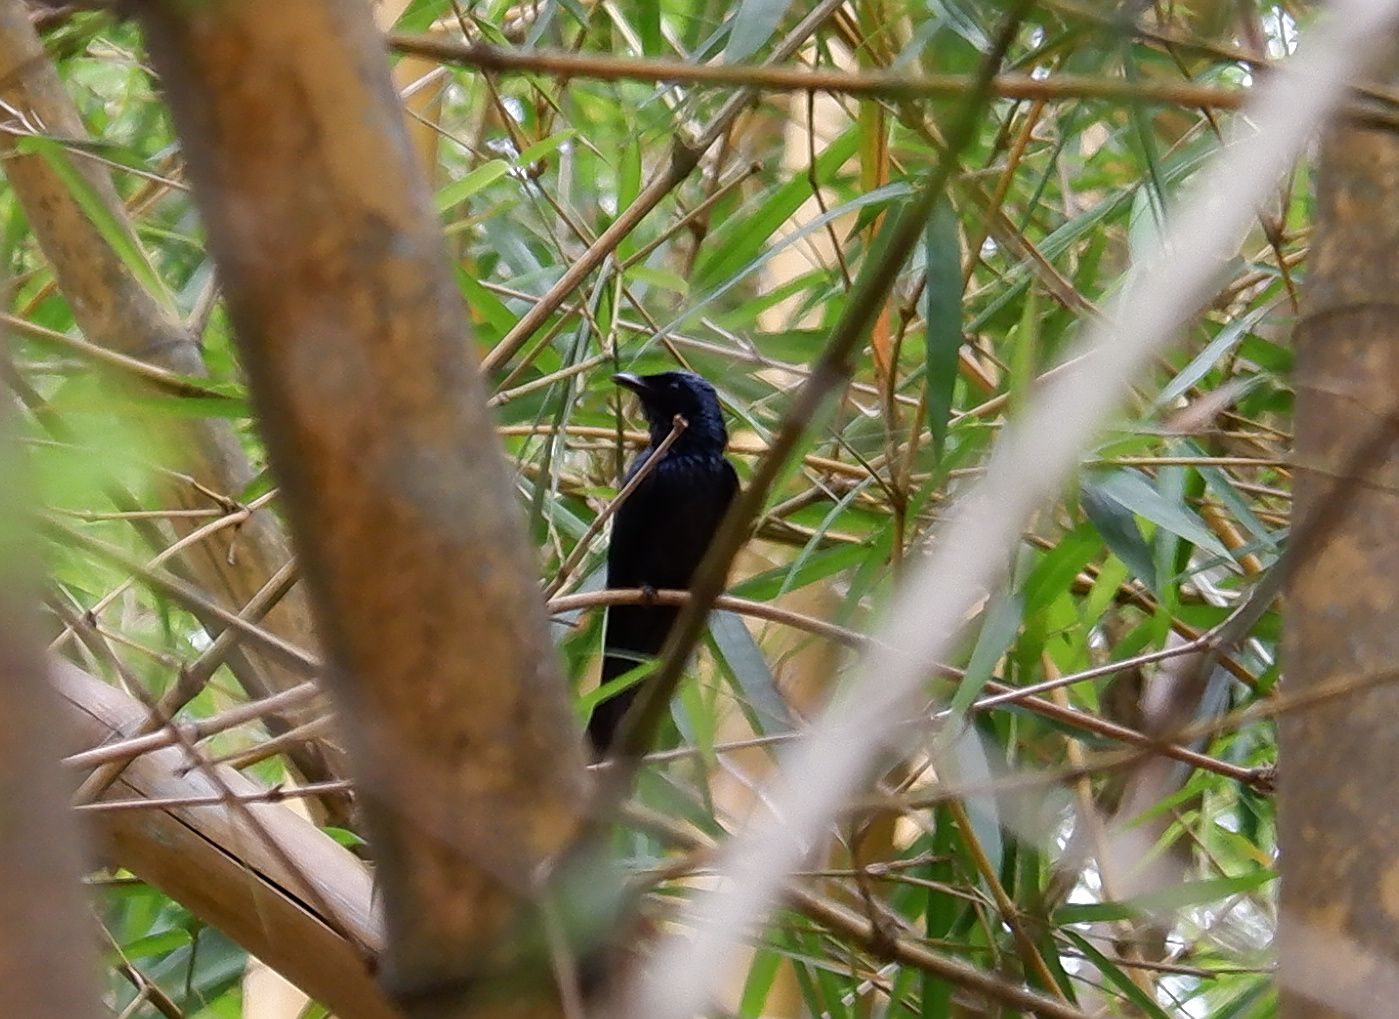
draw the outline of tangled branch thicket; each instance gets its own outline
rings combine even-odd
[[[714,381],[729,417],[732,458],[755,504],[725,589],[690,655],[668,663],[679,684],[611,841],[648,917],[668,923],[706,881],[729,838],[773,804],[763,791],[783,752],[832,699],[947,508],[984,474],[987,454],[1145,255],[1254,88],[1311,30],[1316,4],[1217,0],[1109,16],[1070,0],[909,2],[873,0],[797,5],[761,0],[492,3],[416,0],[379,11],[412,145],[427,174],[518,511],[535,555],[557,661],[580,719],[593,704],[604,606],[646,599],[687,606],[685,592],[601,592],[606,514],[642,432],[609,376],[684,366]],[[278,479],[266,461],[314,447],[279,415],[308,384],[364,368],[324,337],[316,360],[251,361],[296,350],[304,335],[237,342],[229,313],[211,255],[240,213],[200,218],[190,193],[221,155],[190,152],[189,120],[171,120],[161,88],[175,43],[103,10],[44,11],[0,2],[8,352],[0,363],[38,507],[50,666],[78,741],[64,763],[104,850],[96,890],[114,1014],[281,1016],[248,974],[256,956],[341,1017],[396,1015],[364,962],[385,948],[372,903],[362,801],[400,787],[351,788],[345,705],[319,697],[328,654],[313,630],[308,583],[341,582],[338,606],[414,588],[413,570],[367,540],[353,570],[299,569],[288,533],[339,536],[343,503],[306,515],[305,478]],[[1348,697],[1385,679],[1356,675],[1304,697],[1280,683],[1277,582],[1292,515],[1293,332],[1313,238],[1313,166],[1306,157],[1275,188],[1206,308],[1136,386],[1058,500],[1035,515],[1006,562],[1006,584],[981,598],[952,659],[925,663],[924,699],[897,724],[912,737],[789,879],[778,913],[743,933],[752,951],[721,1003],[734,1016],[1116,1014],[1263,1017],[1277,1012],[1273,715]],[[539,759],[539,782],[516,781],[544,816],[584,788],[578,747],[549,760],[549,704],[499,743]],[[570,834],[511,816],[534,843],[455,846],[493,882]],[[256,182],[312,205],[336,189],[334,160],[308,159],[300,172]],[[1338,116],[1387,133],[1399,114],[1391,88],[1357,84]],[[328,263],[283,281],[286,323],[342,284]],[[574,1009],[577,961],[551,941],[536,979]],[[436,633],[417,660],[449,674],[470,640],[395,620],[393,633]],[[424,457],[406,484],[448,487],[470,469]],[[435,819],[461,813],[429,784],[407,800]],[[337,408],[344,420],[391,421],[397,388],[379,406]],[[628,935],[643,956],[655,938],[645,923]]]

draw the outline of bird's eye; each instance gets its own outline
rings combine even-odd
[[[677,391],[681,388],[678,383],[673,381],[668,384],[669,391]]]

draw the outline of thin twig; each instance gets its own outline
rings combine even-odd
[[[159,797],[101,801],[76,805],[74,809],[83,813],[102,813],[124,811],[157,809],[161,810],[198,807],[223,807],[238,805],[278,803],[290,799],[353,791],[353,784],[347,780],[333,780],[290,787],[278,786],[252,793],[235,793],[180,797]],[[332,916],[321,903],[322,916]]]
[[[1082,100],[1137,102],[1232,110],[1244,105],[1250,90],[1160,81],[1128,81],[1103,77],[1062,74],[1040,79],[1027,74],[998,74],[988,84],[975,75],[910,75],[902,72],[868,71],[857,73],[828,69],[764,65],[704,64],[664,58],[623,58],[546,49],[510,50],[483,43],[470,43],[442,33],[390,33],[389,46],[396,51],[482,69],[555,74],[563,77],[725,86],[772,93],[793,92],[824,92],[857,97],[905,101],[973,97],[983,89],[996,98],[1051,101]]]
[[[316,683],[306,682],[274,695],[236,706],[218,714],[190,722],[172,722],[160,731],[141,736],[129,737],[68,756],[61,761],[64,767],[82,770],[110,762],[124,760],[171,745],[179,741],[178,729],[192,742],[197,742],[217,733],[282,712],[289,708],[303,705],[321,695],[321,690]]]
[[[594,519],[575,545],[569,557],[560,567],[556,575],[543,592],[545,599],[550,599],[562,588],[569,577],[590,551],[590,543],[617,510],[645,480],[658,465],[688,427],[688,423],[682,415],[677,414],[673,417],[671,430],[609,503]]]
[[[503,366],[593,270],[597,268],[654,208],[698,166],[702,154],[730,128],[733,122],[752,100],[753,94],[748,88],[733,94],[694,141],[679,137],[673,143],[665,171],[656,177],[563,274],[544,296],[540,298],[482,360],[482,372],[487,375]],[[788,59],[844,0],[823,0],[774,48],[772,62]]]
[[[274,633],[253,624],[215,602],[193,585],[163,570],[149,567],[120,548],[84,532],[50,516],[41,514],[36,526],[58,540],[82,547],[103,559],[127,570],[150,587],[203,618],[214,620],[226,627],[238,630],[243,636],[280,663],[305,675],[318,675],[322,666],[318,658]]]

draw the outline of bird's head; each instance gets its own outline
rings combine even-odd
[[[652,375],[640,376],[628,373],[615,374],[612,381],[638,394],[648,423],[652,444],[657,445],[671,433],[675,414],[683,416],[689,425],[677,441],[676,447],[707,452],[721,452],[726,444],[727,436],[722,413],[714,387],[699,375],[686,371],[669,371]]]

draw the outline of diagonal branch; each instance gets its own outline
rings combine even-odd
[[[456,1014],[518,968],[544,964],[516,932],[538,922],[539,875],[573,836],[587,781],[580,739],[551,642],[531,556],[430,198],[411,148],[369,8],[330,0],[256,0],[229,6],[162,0],[139,8],[153,58],[162,75],[220,275],[274,471],[278,477],[328,660],[327,685],[346,736],[383,896],[388,937],[382,978],[394,999],[411,1016]],[[560,1008],[552,987],[510,982],[512,1016],[554,1016]]]
[[[895,101],[965,98],[979,87],[975,75],[912,75],[902,72],[865,71],[857,73],[829,69],[766,65],[705,64],[663,58],[627,58],[545,49],[511,50],[480,42],[466,42],[444,33],[390,33],[389,46],[396,51],[487,70],[544,73],[570,79],[626,80],[653,83],[684,83],[752,89],[765,92],[822,92]],[[1118,100],[1235,110],[1247,99],[1248,89],[1156,81],[1136,82],[1084,75],[1058,74],[1045,79],[1022,74],[1000,74],[990,82],[990,93],[999,98],[1031,100]]]
[[[88,344],[107,350],[115,367],[126,367],[133,357],[155,366],[139,384],[168,390],[175,376],[195,380],[207,374],[195,339],[178,320],[170,299],[144,258],[133,226],[104,166],[47,139],[61,139],[80,148],[89,144],[82,121],[30,21],[30,7],[21,0],[0,0],[0,98],[16,122],[0,134],[4,172]],[[190,549],[183,560],[192,579],[227,608],[246,605],[291,555],[285,538],[271,512],[253,514],[240,528]],[[230,423],[220,418],[160,418],[161,440],[170,444],[185,470],[205,489],[234,500],[255,474]],[[253,650],[239,650],[229,664],[250,694],[259,698],[295,686],[301,678]],[[268,615],[265,626],[293,644],[315,645],[304,594],[291,590]],[[340,778],[340,769],[320,743],[303,745],[292,755],[296,766],[307,778]],[[174,506],[190,509],[206,505],[189,485],[166,485],[163,495]],[[344,802],[328,804],[333,819],[342,824],[349,821]],[[90,216],[79,191],[99,210],[106,229]],[[44,143],[36,150],[24,134],[42,132]],[[294,715],[273,728],[284,730],[302,719]],[[182,532],[191,529],[185,521],[175,521]],[[119,237],[126,256],[115,246]]]

